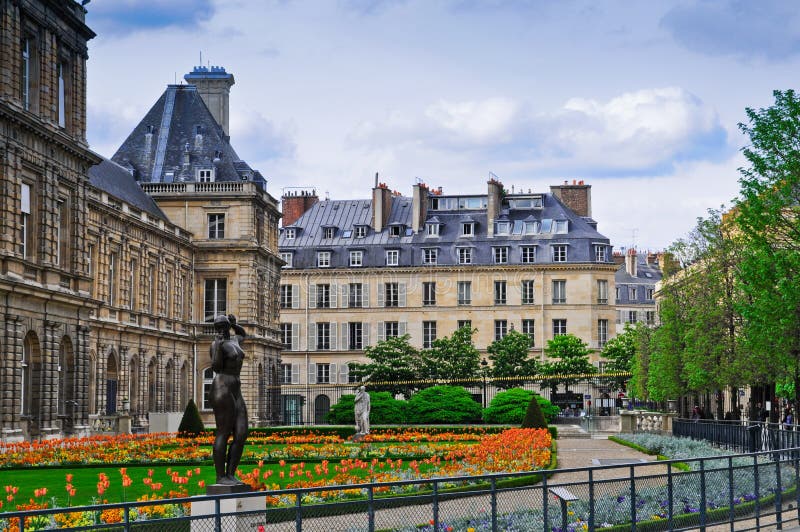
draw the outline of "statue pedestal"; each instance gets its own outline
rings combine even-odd
[[[364,441],[366,434],[362,433],[358,432],[360,433],[356,433],[351,437],[351,441],[354,443],[359,443],[363,441]]]
[[[264,514],[266,503],[264,493],[256,496],[223,498],[219,500],[220,514],[220,529],[225,531],[238,532],[251,532],[258,529],[259,525],[266,526]],[[206,500],[191,503],[191,532],[199,532],[214,530],[216,514],[216,500]],[[249,492],[253,489],[247,485],[237,485],[233,486],[215,484],[207,486],[207,495],[219,495]]]

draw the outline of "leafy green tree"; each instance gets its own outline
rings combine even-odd
[[[408,401],[406,406],[407,418],[410,422],[422,424],[429,423],[472,423],[481,420],[482,409],[467,390],[459,386],[435,386],[415,393]]]
[[[370,383],[370,389],[377,391],[387,391],[393,394],[402,394],[409,397],[417,385],[413,383],[421,378],[420,368],[421,362],[419,351],[409,344],[410,335],[405,335],[400,337],[392,337],[366,348],[365,355],[371,362],[365,364],[357,363],[352,364],[350,371],[356,378]]]
[[[596,369],[589,360],[590,351],[586,343],[579,338],[571,334],[557,335],[546,344],[545,354],[555,361],[543,363],[540,373],[544,375],[554,377],[545,381],[546,385],[550,385],[554,392],[558,384],[563,384],[566,390],[581,379],[575,375],[596,374]]]
[[[369,391],[370,401],[370,424],[400,424],[405,422],[404,409],[405,402],[397,400],[388,392],[379,392]],[[355,394],[343,394],[336,404],[332,406],[326,419],[328,423],[335,424],[355,425]]]
[[[628,373],[632,371],[636,353],[637,337],[637,333],[636,328],[626,323],[623,333],[618,335],[607,342],[600,354],[606,361],[604,371],[610,373]],[[609,379],[609,383],[614,385],[618,388],[622,387],[627,381],[627,377],[615,377]]]
[[[479,375],[480,359],[480,353],[474,345],[472,338],[476,330],[467,325],[456,330],[451,337],[444,337],[434,340],[430,349],[424,350],[421,354],[422,375],[424,379],[461,380],[473,380]]]
[[[495,379],[494,383],[498,388],[505,389],[513,387],[520,382],[514,378],[536,375],[538,365],[535,359],[529,357],[531,343],[528,335],[512,330],[501,339],[495,341],[487,347],[492,366],[489,374]]]

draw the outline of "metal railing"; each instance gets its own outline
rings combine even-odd
[[[60,509],[45,509],[0,514],[0,529],[33,530],[84,517],[80,530],[141,530],[211,532],[234,530],[275,531],[361,531],[390,530],[403,532],[528,530],[562,532],[584,530],[692,530],[716,523],[731,523],[731,530],[757,530],[764,527],[782,528],[783,524],[800,522],[800,465],[797,452],[776,453],[772,451],[739,455],[556,470],[532,480],[532,472],[292,489]],[[94,523],[101,516],[113,516],[112,522]]]

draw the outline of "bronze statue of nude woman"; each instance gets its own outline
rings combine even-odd
[[[216,481],[218,485],[236,486],[245,484],[235,476],[243,451],[248,431],[248,420],[246,407],[241,390],[240,372],[245,354],[240,344],[246,336],[244,329],[237,324],[234,315],[215,317],[214,328],[217,335],[210,348],[210,352],[212,363],[211,367],[215,374],[211,387],[211,401],[216,423],[216,436],[213,448],[213,457],[216,473]],[[228,447],[228,440],[232,435],[232,441]],[[231,337],[231,328],[235,334]]]

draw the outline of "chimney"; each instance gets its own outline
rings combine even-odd
[[[502,183],[493,178],[487,182],[488,186],[487,217],[487,233],[489,237],[492,237],[494,233],[494,222],[501,212],[502,203],[503,187]]]
[[[624,252],[616,251],[615,250],[612,254],[612,261],[618,266],[624,264],[625,260],[625,256]]]
[[[580,217],[592,217],[591,204],[591,185],[586,185],[583,180],[573,180],[572,185],[565,181],[563,185],[550,186],[551,193]]]
[[[638,265],[636,248],[632,248],[627,251],[625,258],[625,267],[626,271],[629,275],[633,277],[637,277],[637,269]]]
[[[419,232],[425,222],[427,215],[429,189],[424,183],[414,184],[413,190],[412,205],[412,228],[415,233]]]
[[[378,183],[378,174],[376,171],[375,178],[375,187],[373,188],[372,201],[373,215],[372,224],[374,232],[381,232],[387,226],[391,209],[392,199],[392,192],[385,183]]]
[[[234,76],[226,72],[224,67],[216,66],[207,67],[201,66],[195,66],[192,72],[184,76],[186,82],[197,87],[198,92],[217,123],[221,125],[225,134],[229,136],[229,97],[230,87],[235,83]]]
[[[288,192],[282,196],[282,226],[285,227],[293,224],[306,212],[315,204],[319,201],[314,189]]]

